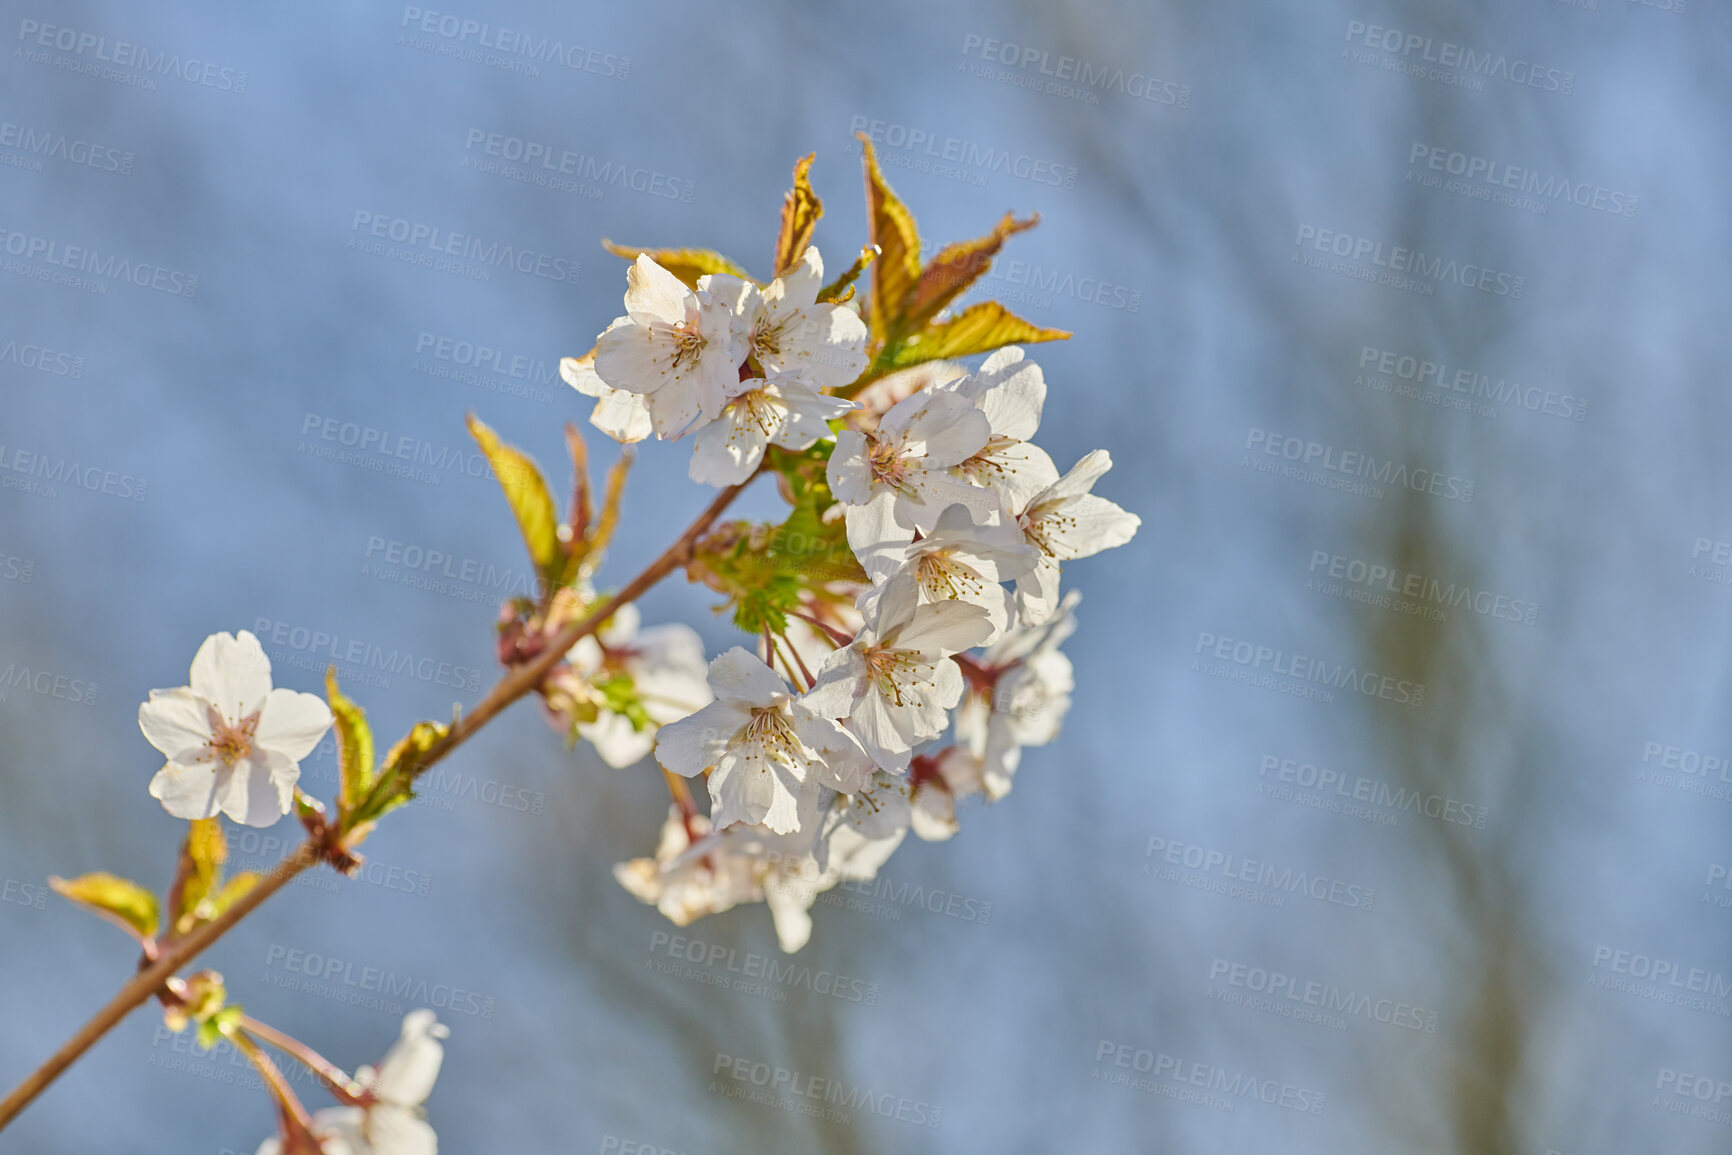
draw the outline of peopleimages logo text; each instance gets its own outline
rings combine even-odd
[[[576,282],[581,266],[579,262],[532,249],[485,241],[479,237],[399,217],[356,209],[350,231],[370,237],[383,239],[437,256],[447,256],[497,268],[503,267],[557,282]]]
[[[9,121],[0,121],[0,148],[15,149],[32,157],[58,160],[68,164],[126,175],[132,174],[135,157],[131,152],[54,132],[19,124]]]
[[[197,276],[146,262],[135,262],[111,253],[104,255],[89,246],[67,245],[55,240],[0,226],[0,247],[6,255],[115,281],[127,281],[138,286],[173,295],[191,298],[196,296],[199,280]]]
[[[970,34],[964,35],[963,56],[978,55],[981,60],[1024,71],[1034,68],[1039,74],[1060,81],[1073,82],[1086,89],[1116,91],[1134,98],[1185,108],[1189,106],[1192,93],[1189,85],[1115,67],[1097,65],[1088,60],[1060,54],[1056,56],[1046,49]]]
[[[1471,47],[1418,34],[1351,19],[1347,25],[1345,40],[1411,60],[1565,95],[1573,93],[1574,73],[1519,59],[1512,60],[1502,53],[1481,52]]]
[[[1369,453],[1347,450],[1298,437],[1250,428],[1244,448],[1248,451],[1261,450],[1265,456],[1283,458],[1304,468],[1339,474],[1383,486],[1404,487],[1415,491],[1467,503],[1472,501],[1476,484],[1470,479],[1421,468],[1412,468],[1389,459],[1379,460]]]
[[[1426,255],[1423,251],[1392,245],[1386,248],[1383,242],[1303,223],[1296,233],[1294,260],[1307,245],[1314,251],[1357,262],[1369,260],[1371,265],[1434,282],[1448,282],[1479,291],[1518,300],[1524,296],[1526,278],[1479,264]]]
[[[600,76],[624,80],[629,76],[631,58],[602,52],[547,36],[537,36],[528,32],[414,6],[404,6],[401,27],[463,45],[468,45],[539,64],[557,63],[571,70],[589,72]]]
[[[1554,201],[1561,199],[1579,207],[1621,216],[1635,217],[1640,197],[1586,182],[1541,175],[1535,170],[1416,141],[1410,146],[1409,165],[1422,165],[1431,171],[1461,178],[1470,185],[1478,183]]]
[[[927,157],[988,172],[999,172],[1036,183],[1068,188],[1075,188],[1078,172],[1076,168],[1029,155],[977,144],[957,137],[940,135],[930,130],[854,114],[850,122],[850,133],[866,133],[875,144],[912,153],[922,152]]]
[[[1269,646],[1204,632],[1198,634],[1193,654],[1205,655],[1223,663],[1230,662],[1245,669],[1341,689],[1351,689],[1365,695],[1417,707],[1423,705],[1426,685],[1370,671],[1361,672],[1351,664],[1335,663]]]
[[[32,19],[21,19],[18,38],[20,42],[158,76],[177,78],[191,84],[239,93],[247,91],[248,74],[244,71],[162,51],[153,52],[146,47],[121,40],[110,41],[105,37],[68,27],[42,23]]]

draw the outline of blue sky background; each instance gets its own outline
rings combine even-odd
[[[522,2],[438,11],[456,38],[408,7],[6,4],[0,96],[0,480],[24,453],[149,483],[141,501],[97,490],[0,488],[0,667],[67,680],[0,689],[0,1078],[17,1080],[113,992],[134,961],[122,936],[39,891],[46,876],[106,869],[165,886],[180,828],[144,792],[158,761],[134,721],[149,688],[178,685],[205,634],[283,626],[447,662],[451,677],[347,679],[384,740],[491,683],[493,591],[420,589],[368,573],[384,541],[521,570],[520,544],[493,483],[444,470],[435,485],[317,456],[326,419],[456,451],[470,410],[563,475],[561,425],[589,410],[555,375],[620,309],[624,267],[598,241],[717,247],[765,273],[792,161],[815,149],[821,248],[838,269],[865,239],[854,123],[881,122],[886,172],[934,243],[982,232],[1007,209],[1043,216],[979,291],[1076,337],[1035,351],[1052,389],[1040,440],[1062,467],[1103,446],[1116,464],[1099,489],[1144,519],[1131,546],[1065,570],[1083,594],[1075,703],[1060,741],[1029,753],[1007,801],[967,807],[956,840],[902,847],[873,908],[821,904],[802,963],[870,1004],[792,980],[773,999],[658,972],[672,927],[613,883],[608,867],[651,848],[666,796],[653,764],[615,772],[518,707],[450,762],[445,787],[370,839],[371,882],[319,877],[276,898],[207,956],[248,1009],[350,1066],[382,1055],[399,1013],[326,997],[369,968],[462,996],[430,1114],[445,1150],[749,1152],[1722,1151],[1732,1107],[1732,897],[1728,835],[1732,749],[1726,654],[1732,559],[1724,356],[1729,17],[1710,3],[1313,4],[702,5],[655,0],[632,8]],[[272,1125],[267,1102],[226,1055],[188,1056],[138,1011],[0,1140],[6,1151],[251,1152]],[[356,249],[358,213],[406,220],[575,263],[566,282],[495,268],[486,282]],[[605,579],[620,580],[657,553],[709,496],[687,480],[685,446],[644,447]],[[862,1115],[831,1123],[724,1095],[736,1058],[942,1110],[936,1128]],[[1339,689],[1325,702],[1234,680],[1205,634],[1426,687],[1419,707]],[[690,201],[616,185],[565,192],[474,168],[490,132],[660,177]],[[1260,471],[1272,438],[1438,472],[1469,502],[1396,485],[1375,497]],[[1321,554],[1492,595],[1439,621],[1313,588]],[[195,296],[109,281],[104,293],[45,281],[32,239],[198,277]],[[534,76],[451,55],[465,19],[583,48]],[[1410,1030],[1370,1009],[1318,1023],[1243,1004],[1253,967],[1431,1026]],[[1402,356],[1519,389],[1482,413],[1399,392]],[[696,924],[687,936],[734,965],[777,952],[767,911],[752,906]],[[96,49],[42,47],[45,24],[179,58],[183,75],[94,75]],[[1228,855],[1339,884],[1337,899],[1218,894]],[[643,599],[645,620],[694,623],[713,654],[736,640],[703,591],[668,583]],[[440,338],[495,347],[528,366],[483,388],[426,371]],[[1174,1073],[1305,1093],[1318,1114],[1257,1101],[1187,1102]],[[1441,186],[1471,161],[1532,172],[1526,206]],[[1318,791],[1306,764],[1371,795],[1456,802],[1484,828]],[[277,684],[316,690],[323,660],[273,643]],[[1108,81],[1081,96],[1039,87],[1083,66]],[[520,789],[539,814],[476,801],[485,784]],[[1423,251],[1416,287],[1370,281]],[[296,984],[311,955],[333,961],[325,988]],[[965,159],[934,167],[916,132]],[[304,769],[328,793],[325,754]]]

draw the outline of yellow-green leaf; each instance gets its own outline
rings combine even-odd
[[[1012,314],[995,300],[974,305],[946,321],[930,325],[919,333],[907,337],[896,351],[889,369],[897,369],[933,360],[961,357],[992,350],[1011,344],[1024,344],[1069,338],[1071,334],[1065,331],[1039,327]]]
[[[519,450],[502,442],[491,429],[471,414],[468,418],[469,430],[490,462],[516,519],[532,560],[544,578],[556,579],[563,559],[563,550],[558,531],[558,518],[554,500],[546,481],[531,458]]]
[[[366,794],[371,785],[374,766],[374,741],[364,710],[340,692],[335,666],[327,668],[326,681],[327,699],[333,716],[339,751],[339,779],[338,810],[345,813],[353,809]]]
[[[823,213],[822,203],[810,185],[809,170],[815,158],[814,152],[798,160],[793,171],[794,187],[785,194],[779,234],[775,253],[774,276],[778,276],[799,262],[810,242],[817,222]]]
[[[63,896],[114,922],[143,942],[156,934],[159,923],[158,900],[154,894],[135,882],[104,872],[96,872],[70,880],[50,876],[49,885]]]
[[[708,274],[725,273],[751,281],[750,275],[739,265],[716,251],[696,248],[676,249],[645,249],[616,244],[604,239],[602,244],[611,253],[629,260],[635,260],[638,255],[646,253],[662,267],[690,288],[695,288],[698,278]]]
[[[178,935],[191,929],[192,913],[211,891],[219,879],[221,865],[226,860],[227,847],[219,818],[214,818],[190,821],[188,832],[180,851],[174,881],[170,888],[168,905],[170,925]]]
[[[367,796],[351,815],[345,817],[345,830],[354,830],[374,822],[385,813],[413,798],[412,784],[422,765],[429,750],[445,738],[450,729],[446,725],[427,721],[416,722],[408,734],[391,748]]]
[[[197,1020],[199,1024],[196,1036],[199,1047],[206,1050],[212,1049],[223,1039],[230,1036],[238,1026],[244,1014],[243,1008],[237,1004],[222,1007],[205,1017]]]
[[[262,878],[257,872],[247,871],[239,873],[228,879],[218,891],[209,898],[202,913],[212,920],[216,918],[258,885]]]
[[[869,135],[858,133],[863,149],[869,237],[881,254],[874,264],[868,319],[874,339],[879,342],[894,341],[902,327],[906,304],[920,279],[920,244],[915,218],[884,180]]]
[[[988,235],[971,240],[946,245],[924,268],[908,306],[906,325],[912,329],[923,326],[986,272],[1006,239],[1015,234],[1032,228],[1040,222],[1038,214],[1019,221],[1008,211]]]
[[[876,246],[868,245],[862,247],[860,255],[846,271],[819,291],[816,300],[820,303],[841,303],[850,299],[854,292],[854,283],[867,267],[878,255]]]
[[[630,449],[623,451],[609,470],[601,510],[586,543],[586,563],[581,572],[590,572],[599,564],[601,553],[607,546],[618,524],[623,493],[630,469],[635,459]]]

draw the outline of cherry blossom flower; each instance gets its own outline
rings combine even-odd
[[[578,737],[590,741],[603,761],[615,768],[632,766],[650,753],[658,726],[681,719],[711,703],[702,641],[690,627],[672,622],[640,630],[640,615],[635,605],[622,606],[595,635],[581,639],[547,680],[548,702]]]
[[[939,764],[944,777],[977,778],[980,788],[994,801],[1009,794],[1022,748],[1043,745],[1055,738],[1068,711],[1075,683],[1072,663],[1058,648],[1076,629],[1074,610],[1082,595],[1074,589],[1065,595],[1057,611],[1038,626],[1013,629],[972,663],[971,682],[977,683],[961,703],[954,718],[958,752]]]
[[[733,852],[750,855],[760,883],[762,898],[771,912],[780,949],[794,954],[808,943],[812,928],[810,910],[818,896],[845,880],[870,880],[901,839],[894,831],[895,820],[862,831],[847,810],[852,804],[850,797],[825,790],[816,798],[803,799],[798,833],[778,837],[762,827],[732,827],[720,836]],[[879,808],[896,806],[897,780],[878,772],[862,787],[861,793],[871,795]],[[845,812],[833,817],[838,806]],[[906,799],[905,785],[900,794]]]
[[[690,475],[695,482],[722,487],[747,481],[763,460],[770,443],[791,450],[802,450],[831,435],[827,422],[855,407],[854,402],[821,394],[797,374],[773,370],[764,378],[748,379],[743,390],[724,405],[718,418],[696,433]]]
[[[879,770],[855,792],[837,795],[826,811],[813,854],[821,869],[843,878],[860,879],[872,878],[903,840],[912,819],[911,788],[908,779]]]
[[[1039,548],[1041,556],[1033,571],[1016,581],[1017,604],[1023,623],[1033,625],[1046,620],[1058,602],[1060,562],[1089,556],[1130,541],[1140,524],[1140,518],[1090,491],[1095,482],[1111,468],[1111,458],[1106,450],[1096,450],[1084,456],[1067,474],[1035,495],[1017,516],[1016,523],[1025,541]]]
[[[849,426],[864,431],[876,429],[879,421],[895,404],[916,393],[950,383],[968,375],[968,368],[959,361],[935,360],[890,373],[871,382],[853,396],[862,408],[849,416]]]
[[[824,789],[801,796],[794,831],[781,835],[762,825],[737,824],[715,832],[701,815],[683,819],[677,806],[670,808],[655,858],[634,860],[615,866],[615,876],[626,889],[680,926],[745,902],[764,902],[771,913],[780,949],[791,954],[805,947],[812,930],[810,910],[818,896],[844,880],[870,880],[895,848],[908,824],[907,785],[889,775],[874,773],[853,797]],[[821,828],[830,828],[823,849],[817,845]]]
[[[781,835],[762,825],[737,824],[716,832],[701,814],[683,818],[677,806],[671,808],[654,859],[638,859],[616,865],[615,878],[639,900],[652,904],[679,927],[744,902],[766,902],[771,912],[781,948],[789,953],[799,950],[809,938],[811,923],[808,911],[818,893],[836,883],[816,865],[812,851],[824,804],[822,790],[801,794],[795,831]]]
[[[639,900],[653,905],[675,925],[684,927],[702,917],[727,910],[741,902],[760,901],[764,893],[754,870],[754,856],[731,852],[720,840],[707,838],[712,829],[709,819],[701,815],[683,816],[678,805],[671,806],[654,856],[615,864],[614,878]],[[687,854],[695,836],[708,847],[707,853]]]
[[[993,628],[981,644],[989,644],[1008,627],[1014,615],[1014,602],[1009,590],[999,583],[1023,577],[1032,571],[1040,556],[1036,548],[1025,543],[1020,532],[1013,526],[977,524],[966,507],[958,504],[947,507],[927,535],[905,547],[899,558],[888,550],[871,550],[862,561],[868,575],[875,583],[885,581],[904,566],[916,579],[924,602],[963,601],[986,609]]]
[[[927,841],[945,841],[960,830],[955,808],[956,801],[980,791],[979,761],[956,747],[948,746],[936,753],[916,755],[911,762],[909,776],[911,795],[910,829],[920,838]]]
[[[729,292],[711,293],[708,277],[699,279],[697,290],[690,289],[646,254],[640,254],[628,271],[627,314],[615,320],[597,339],[594,371],[608,387],[644,396],[656,434],[665,440],[681,437],[698,419],[715,420],[727,400],[739,391],[739,372],[745,351],[736,331],[738,320],[730,307]]]
[[[272,687],[270,663],[255,635],[243,630],[238,636],[223,632],[207,637],[191,665],[190,686],[153,691],[138,710],[139,725],[147,740],[168,758],[152,780],[148,791],[175,817],[192,820],[226,814],[236,822],[261,827],[273,824],[291,809],[301,760],[311,753],[333,722],[328,706],[315,695]]]
[[[990,436],[990,421],[967,397],[955,392],[927,390],[902,399],[885,414],[874,432],[846,429],[840,432],[826,471],[832,494],[844,504],[848,542],[865,565],[879,553],[896,553],[919,532],[931,531],[943,510],[956,502],[967,506],[984,523],[999,517],[999,501],[994,492],[953,474],[952,469],[984,449]]]
[[[1023,509],[1034,495],[1060,478],[1057,469],[1047,453],[1030,442],[1039,424],[1047,390],[1041,370],[1034,361],[1025,360],[1022,348],[1010,345],[990,355],[977,373],[941,387],[970,399],[988,419],[991,434],[984,447],[954,468],[961,477],[999,492],[1007,509]]]
[[[437,1136],[423,1116],[422,1105],[429,1096],[442,1064],[443,1048],[439,1040],[448,1036],[449,1028],[437,1022],[434,1011],[419,1008],[405,1016],[399,1037],[376,1069],[364,1066],[357,1070],[355,1079],[371,1102],[367,1106],[325,1108],[313,1114],[311,1130],[325,1155],[437,1155]],[[262,1144],[256,1155],[280,1155],[282,1141],[274,1136]]]
[[[594,370],[594,353],[583,358],[562,357],[559,370],[563,380],[581,394],[598,399],[590,415],[591,424],[620,444],[630,444],[644,440],[653,432],[653,424],[645,398],[636,393],[610,387]]]
[[[977,605],[957,601],[920,605],[918,581],[910,574],[902,573],[862,596],[859,605],[865,624],[850,644],[834,652],[826,661],[805,701],[813,710],[829,718],[843,719],[879,767],[897,772],[906,768],[914,743],[942,734],[947,725],[947,712],[963,695],[963,675],[949,656],[978,644],[993,629],[986,611]]]
[[[762,825],[780,835],[797,830],[800,799],[823,785],[842,790],[856,789],[873,765],[855,740],[837,722],[819,716],[790,692],[780,676],[754,655],[737,645],[711,662],[707,681],[717,700],[690,716],[660,728],[655,752],[662,765],[671,772],[689,777],[707,772],[714,824],[722,828],[737,822]]]
[[[765,373],[796,372],[815,389],[834,389],[848,385],[866,368],[868,330],[858,315],[847,306],[815,301],[823,283],[823,266],[817,247],[807,247],[800,261],[762,289],[740,278],[712,276],[708,287],[713,294],[728,301],[739,322],[737,328],[748,354]]]

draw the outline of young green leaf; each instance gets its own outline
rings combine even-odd
[[[70,880],[51,876],[48,883],[58,893],[122,927],[142,943],[154,937],[159,927],[159,910],[157,896],[137,883],[105,872],[95,872]]]
[[[1025,344],[1069,338],[1070,332],[1039,327],[1012,314],[997,301],[986,301],[972,306],[948,320],[929,325],[919,333],[908,336],[894,352],[886,369],[899,369],[929,361],[961,357],[992,350],[1011,344]]]
[[[876,246],[868,245],[862,247],[859,257],[838,277],[820,290],[816,299],[818,303],[844,303],[854,296],[854,283],[879,254]]]
[[[338,809],[342,815],[352,811],[371,787],[374,768],[374,741],[364,710],[340,692],[335,667],[328,667],[326,678],[327,700],[334,719],[339,751],[339,776]]]
[[[785,196],[775,255],[774,276],[778,276],[798,263],[810,243],[816,224],[823,214],[822,203],[813,190],[809,180],[809,171],[816,154],[811,153],[796,162],[793,175],[795,185]]]
[[[390,749],[369,792],[345,824],[345,829],[354,830],[377,821],[379,817],[414,797],[412,786],[428,751],[446,736],[449,730],[447,725],[422,720],[414,724],[409,733]]]
[[[564,551],[558,532],[559,523],[555,503],[547,483],[532,459],[519,450],[502,442],[491,429],[471,414],[467,419],[469,430],[492,465],[518,524],[533,563],[544,580],[557,581],[563,567]]]
[[[192,928],[195,911],[218,883],[222,863],[226,860],[227,847],[219,818],[192,820],[178,857],[175,878],[168,895],[169,926],[174,934],[184,934]]]
[[[655,261],[689,288],[695,289],[697,280],[705,274],[726,273],[747,280],[753,279],[742,267],[716,251],[703,249],[646,249],[616,244],[604,239],[601,244],[610,252],[628,260],[635,260],[638,255],[646,253]]]
[[[210,1050],[237,1028],[244,1014],[243,1008],[239,1004],[225,1006],[200,1020],[196,1036],[199,1047],[205,1050]]]
[[[902,330],[906,304],[920,278],[920,241],[914,216],[884,180],[869,135],[856,133],[862,144],[870,241],[879,249],[880,257],[874,262],[871,291],[868,298],[868,321],[875,342],[894,342]]]
[[[211,919],[215,919],[259,884],[263,877],[258,872],[244,871],[232,876],[213,894],[207,899],[200,914]]]
[[[1008,211],[988,235],[971,240],[946,245],[924,268],[909,302],[906,323],[908,329],[916,330],[925,325],[988,270],[994,257],[1008,237],[1035,227],[1039,222],[1038,214],[1019,221]]]

